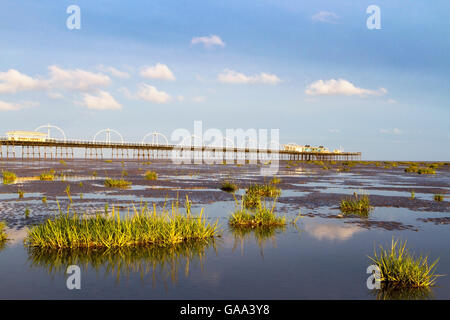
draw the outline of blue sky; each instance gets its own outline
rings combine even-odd
[[[168,135],[177,128],[193,129],[193,120],[202,120],[204,128],[279,128],[281,143],[296,142],[300,144],[325,145],[332,149],[341,146],[348,151],[362,151],[365,159],[428,160],[449,160],[450,42],[449,1],[434,0],[432,6],[429,1],[352,1],[348,0],[310,1],[261,0],[255,1],[98,1],[39,1],[3,0],[0,4],[0,101],[1,133],[15,129],[31,130],[46,122],[60,126],[73,138],[92,138],[97,131],[108,127],[118,130],[130,141],[140,140],[146,133],[155,130]],[[67,7],[74,4],[81,8],[81,30],[70,30],[66,27]],[[377,4],[381,10],[381,30],[369,30],[366,25],[368,5]]]

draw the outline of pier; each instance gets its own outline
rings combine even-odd
[[[279,149],[219,146],[173,145],[166,143],[149,143],[96,141],[45,139],[45,141],[13,141],[6,138],[0,138],[0,159],[5,160],[25,160],[74,159],[80,150],[85,159],[127,159],[141,160],[186,158],[191,157],[195,159],[220,159],[224,161],[228,159],[242,159],[247,160],[270,159],[304,161],[316,160],[321,161],[345,161],[361,159],[361,152],[301,152]],[[106,154],[111,155],[106,158]]]

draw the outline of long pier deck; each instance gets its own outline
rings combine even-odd
[[[4,138],[0,138],[0,159],[21,159],[25,160],[32,159],[71,159],[75,158],[76,150],[81,151],[85,159],[104,159],[105,152],[110,150],[111,159],[131,159],[140,160],[186,158],[188,153],[195,158],[221,159],[242,159],[246,160],[263,159],[277,157],[278,160],[299,160],[303,161],[314,160],[330,161],[349,160],[361,160],[361,152],[301,152],[273,149],[255,148],[245,147],[247,148],[219,146],[199,146],[139,143],[127,142],[111,142],[71,140],[64,140],[48,139],[45,141],[15,141]]]

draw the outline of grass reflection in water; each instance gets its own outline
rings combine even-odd
[[[154,246],[115,248],[108,249],[104,248],[82,248],[69,250],[63,249],[59,250],[35,247],[28,247],[28,260],[32,268],[42,268],[47,270],[49,274],[65,274],[67,267],[71,265],[77,265],[85,271],[92,269],[97,272],[104,271],[106,277],[108,275],[115,277],[118,283],[123,276],[128,278],[130,275],[139,273],[142,281],[150,275],[154,283],[161,280],[165,281],[169,278],[173,283],[177,283],[179,272],[184,269],[185,276],[188,276],[191,266],[198,263],[203,272],[207,249],[212,249],[216,252],[216,240],[212,239],[204,241],[192,241],[164,247]]]

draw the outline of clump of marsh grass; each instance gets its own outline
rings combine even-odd
[[[341,212],[345,214],[357,214],[363,216],[368,216],[368,215],[373,208],[370,204],[369,198],[368,195],[359,195],[355,192],[353,195],[353,197],[349,197],[341,200],[340,207]]]
[[[113,207],[111,213],[107,215],[98,214],[90,217],[85,215],[79,216],[76,212],[70,215],[70,206],[66,214],[61,211],[56,217],[49,219],[43,224],[37,225],[30,228],[25,242],[27,246],[34,247],[57,249],[98,248],[114,248],[144,246],[148,245],[167,246],[190,241],[205,241],[210,238],[219,236],[218,221],[211,223],[203,216],[203,209],[197,216],[191,213],[191,204],[186,197],[185,214],[181,213],[177,201],[172,204],[171,210],[163,207],[159,212],[154,204],[152,210],[145,205],[138,209],[133,207],[131,216],[129,211],[125,217],[121,217],[120,212]]]
[[[227,192],[232,192],[232,193],[238,190],[239,188],[236,184],[230,181],[227,180],[223,182],[220,188],[220,190]]]
[[[242,227],[246,228],[265,227],[277,227],[286,225],[286,217],[279,216],[275,213],[276,199],[271,207],[267,207],[265,201],[263,204],[260,200],[256,209],[254,210],[249,210],[245,207],[243,199],[239,207],[238,206],[229,219],[229,225],[232,227]]]
[[[18,192],[19,199],[25,198],[24,197],[25,191],[21,189],[18,189],[17,194]]]
[[[246,194],[254,194],[258,195],[262,197],[276,197],[280,195],[281,193],[281,189],[277,188],[274,184],[270,183],[266,184],[261,184],[259,185],[257,184],[249,186],[246,191]]]
[[[258,206],[261,202],[261,196],[255,193],[247,193],[247,191],[245,195],[244,193],[243,199],[242,201],[245,208],[253,208],[258,207]]]
[[[274,185],[279,184],[280,184],[282,180],[280,179],[282,178],[277,177],[273,177],[270,182],[270,184]]]
[[[444,200],[444,195],[440,194],[435,194],[434,196],[434,200],[439,202]]]
[[[418,172],[418,168],[417,164],[413,163],[409,165],[410,166],[406,168],[403,170],[407,173],[416,173]]]
[[[144,175],[145,179],[148,180],[157,180],[158,178],[158,174],[154,171],[146,171]]]
[[[254,208],[259,206],[261,202],[261,197],[278,197],[281,193],[281,189],[277,188],[274,184],[270,183],[266,184],[262,184],[258,185],[259,184],[252,185],[247,188],[244,196],[243,197],[243,201],[244,207],[249,208]]]
[[[448,164],[443,162],[442,162],[439,162],[435,163],[427,164],[429,165],[427,166],[433,169],[439,169],[439,167],[446,165]]]
[[[436,173],[433,167],[419,167],[417,163],[411,163],[408,167],[403,170],[407,173],[429,174],[434,174]]]
[[[105,187],[114,188],[126,188],[130,187],[132,183],[123,179],[113,179],[109,178],[104,181],[104,183]]]
[[[417,172],[419,174],[434,174],[436,173],[434,169],[429,167],[425,167],[423,168],[419,168]]]
[[[0,221],[0,243],[4,243],[7,239],[7,235],[5,230],[6,228],[6,223],[2,221]]]
[[[45,172],[40,175],[39,178],[42,181],[53,181],[55,176],[54,177],[55,172],[54,170],[50,170],[50,171]]]
[[[406,241],[402,242],[402,241],[392,239],[391,246],[389,249],[384,249],[381,245],[379,254],[375,249],[374,257],[369,257],[378,267],[380,271],[380,279],[381,283],[385,283],[394,287],[415,287],[420,288],[433,286],[440,275],[435,274],[435,269],[438,259],[429,265],[427,256],[423,257],[423,256],[416,257],[406,249]]]
[[[15,181],[17,178],[16,174],[12,172],[8,171],[2,171],[3,184],[9,184],[15,182]]]

